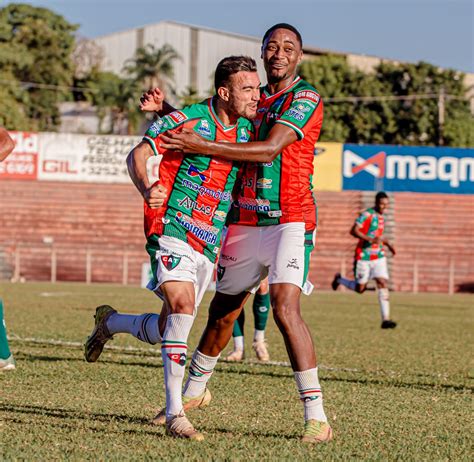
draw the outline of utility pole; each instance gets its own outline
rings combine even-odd
[[[445,101],[446,99],[444,86],[441,86],[439,91],[438,98],[438,146],[444,146],[444,139],[443,135],[445,119]]]

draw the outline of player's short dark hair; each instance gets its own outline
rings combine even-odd
[[[224,86],[229,83],[230,76],[238,72],[257,72],[257,66],[255,61],[253,58],[246,56],[230,56],[221,60],[218,64],[215,73],[214,83],[216,92],[217,92],[218,88]]]
[[[289,24],[285,23],[278,23],[269,28],[265,33],[262,40],[262,46],[266,40],[271,34],[274,30],[279,29],[285,29],[291,31],[296,35],[300,45],[302,48],[303,44],[302,37],[299,31],[293,26]]]
[[[387,198],[388,200],[388,195],[383,191],[381,191],[377,193],[375,197],[375,201],[376,203],[380,201],[382,199]]]

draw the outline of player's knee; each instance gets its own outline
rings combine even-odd
[[[299,306],[291,303],[281,303],[274,307],[273,312],[274,319],[280,330],[288,331],[301,320],[302,320],[299,308]]]
[[[184,314],[193,315],[195,306],[194,305],[194,299],[183,294],[183,296],[177,297],[170,306],[170,312],[174,314]]]

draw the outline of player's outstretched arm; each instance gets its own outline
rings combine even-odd
[[[13,150],[15,146],[15,144],[13,140],[10,136],[6,129],[2,127],[0,127],[0,161],[3,161]]]
[[[165,149],[176,150],[182,151],[186,153],[196,153],[217,156],[229,160],[243,161],[270,162],[276,158],[282,151],[286,147],[294,142],[298,139],[296,132],[287,126],[280,124],[276,124],[271,130],[266,140],[246,143],[218,143],[206,140],[193,131],[185,129],[178,133],[174,133],[168,132],[162,135],[161,147]]]
[[[152,186],[149,180],[146,165],[149,158],[153,155],[153,151],[150,145],[146,142],[142,140],[129,154],[126,160],[130,178],[139,192],[150,207],[151,208],[158,208],[162,206],[166,199],[167,195],[166,189],[159,185]]]

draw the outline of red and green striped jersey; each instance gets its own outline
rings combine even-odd
[[[355,221],[356,224],[361,232],[372,238],[382,236],[384,231],[384,217],[373,208],[369,208],[362,213]],[[372,244],[364,240],[360,239],[357,245],[355,253],[355,260],[374,260],[385,257],[383,244]]]
[[[264,141],[275,124],[283,124],[294,130],[299,139],[287,147],[271,163],[247,163],[243,173],[241,190],[238,199],[232,205],[232,212],[229,216],[230,222],[243,225],[258,226],[276,225],[291,222],[305,222],[307,232],[316,228],[316,207],[312,193],[312,183],[314,147],[319,135],[323,118],[323,105],[317,90],[298,76],[291,85],[275,94],[269,94],[267,87],[263,87],[254,124],[257,140]]]
[[[219,142],[248,142],[253,136],[253,126],[248,120],[240,118],[234,126],[224,126],[213,109],[212,98],[171,113],[150,126],[143,139],[150,144],[156,155],[164,154],[159,167],[159,181],[169,192],[165,205],[158,209],[151,209],[145,202],[145,233],[148,238],[154,235],[164,235],[177,238],[182,240],[214,262],[219,252],[222,232],[231,201],[231,195],[237,177],[238,167],[237,163],[203,155],[186,155],[173,151],[163,150],[160,146],[160,134],[170,130],[175,131],[184,128],[191,129],[208,140]]]

